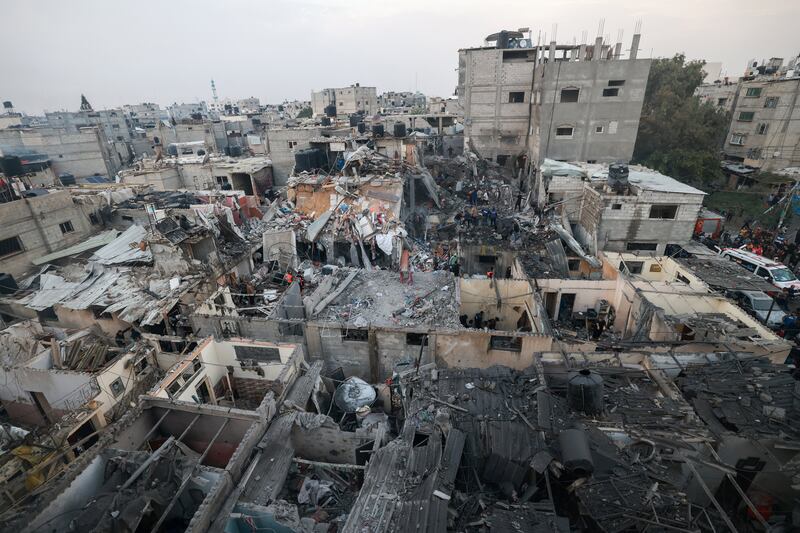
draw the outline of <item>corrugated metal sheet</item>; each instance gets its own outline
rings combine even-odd
[[[92,237],[85,241],[75,245],[53,253],[49,254],[34,260],[31,262],[36,265],[41,265],[58,259],[75,255],[107,245],[114,241],[119,234],[118,230],[108,230]]]
[[[118,265],[134,263],[152,263],[153,259],[150,249],[140,250],[139,243],[144,240],[147,234],[147,230],[142,226],[134,225],[126,230],[113,241],[102,248],[96,251],[91,260],[103,265]]]

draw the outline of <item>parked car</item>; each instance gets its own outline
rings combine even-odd
[[[786,314],[773,299],[767,294],[761,291],[755,291],[738,290],[729,292],[729,296],[733,299],[747,312],[769,327],[775,329],[779,328],[783,326],[783,320]]]
[[[720,253],[720,255],[738,263],[748,270],[765,279],[779,289],[793,289],[800,292],[800,281],[789,268],[781,263],[774,261],[740,248],[725,248]]]

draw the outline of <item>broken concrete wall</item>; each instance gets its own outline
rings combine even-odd
[[[356,464],[356,449],[369,440],[353,432],[342,431],[332,420],[328,419],[328,423],[320,426],[308,429],[299,424],[292,426],[291,437],[292,444],[295,449],[295,455],[307,460],[344,464]]]
[[[520,350],[492,349],[492,336],[504,336],[502,332],[490,332],[471,330],[467,330],[463,332],[448,334],[438,333],[435,337],[435,358],[437,365],[448,367],[469,368],[485,368],[495,365],[503,365],[519,370],[523,370],[535,362],[537,353],[552,350],[553,338],[546,335],[517,334],[521,341]]]
[[[498,318],[496,330],[509,331],[516,331],[518,322],[524,313],[528,314],[529,323],[533,323],[535,305],[533,299],[533,288],[527,280],[497,279],[474,279],[460,278],[460,307],[459,314],[466,314],[468,320],[472,320],[476,313],[483,312],[484,320]]]

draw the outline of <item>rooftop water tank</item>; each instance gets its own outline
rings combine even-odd
[[[620,192],[624,191],[628,187],[629,169],[628,164],[620,163],[615,163],[608,166],[608,185],[614,190]]]
[[[357,126],[358,132],[362,134],[366,132],[366,124],[362,121],[360,122],[358,122]]]
[[[330,126],[331,124],[331,118],[326,116],[327,117],[322,117],[321,121],[321,125],[324,126]]]
[[[373,124],[372,127],[372,131],[373,137],[383,137],[384,135],[384,125],[382,124]]]
[[[396,122],[394,125],[393,129],[393,133],[394,137],[399,137],[401,138],[406,136],[406,124],[403,122]]]
[[[576,477],[585,477],[593,473],[594,467],[587,435],[582,429],[568,429],[562,431],[559,435],[559,443],[562,453],[562,463],[567,471],[571,473]]]
[[[568,376],[567,391],[567,397],[569,405],[574,410],[590,415],[595,415],[600,414],[603,410],[603,378],[597,373],[587,369],[570,372]]]
[[[337,114],[336,106],[332,104],[330,104],[324,108],[325,115],[329,117],[335,117]]]
[[[350,127],[356,127],[360,121],[361,119],[360,115],[356,114],[353,114],[349,116],[349,123]]]

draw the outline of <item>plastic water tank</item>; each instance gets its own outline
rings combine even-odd
[[[3,156],[0,160],[0,170],[5,176],[9,177],[21,175],[24,173],[21,161],[18,156]]]
[[[372,127],[372,133],[374,137],[383,137],[384,135],[384,125],[382,124],[373,124]]]
[[[360,122],[358,122],[357,126],[358,132],[362,134],[366,132],[366,124],[362,121]]]
[[[406,136],[406,124],[403,122],[396,122],[393,127],[393,133],[394,137],[399,137],[401,138]]]
[[[567,391],[567,398],[570,407],[575,410],[590,415],[600,414],[603,410],[603,378],[597,373],[587,369],[570,372],[568,376]]]
[[[623,190],[628,186],[629,169],[627,164],[621,163],[615,163],[608,166],[608,185],[613,189],[618,191]]]
[[[330,126],[331,124],[331,118],[326,116],[327,117],[322,117],[321,121],[321,125],[324,126]]]
[[[336,106],[332,104],[330,104],[324,108],[325,115],[329,117],[335,117],[337,114]]]
[[[361,119],[360,115],[356,114],[353,114],[349,116],[349,123],[350,127],[356,127],[360,121]]]

